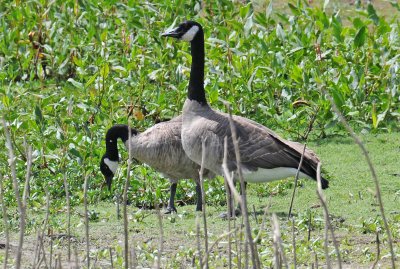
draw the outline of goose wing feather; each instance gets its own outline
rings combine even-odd
[[[260,124],[249,119],[238,116],[233,116],[238,139],[239,139],[239,149],[243,168],[253,171],[259,168],[270,169],[278,167],[288,167],[297,168],[304,146],[300,143],[288,141],[281,138],[271,130]],[[209,140],[208,149],[212,149],[213,153],[218,152],[219,159],[222,160],[223,152],[223,140],[226,135],[228,138],[228,166],[230,170],[236,169],[235,155],[228,115],[220,112],[209,110],[208,113],[203,114],[204,123],[200,123],[204,128],[204,124],[208,125],[206,137],[208,138],[218,137],[220,141],[216,144]],[[302,171],[312,177],[315,177],[315,170],[319,159],[310,149],[306,148],[302,167]],[[213,150],[213,146],[219,148]]]

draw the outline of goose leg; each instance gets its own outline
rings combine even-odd
[[[170,196],[168,205],[166,211],[165,210],[164,214],[170,214],[174,212],[177,213],[177,211],[174,204],[175,194],[176,196],[177,183],[172,183],[170,187]]]
[[[236,213],[235,215],[236,212],[233,211],[234,206],[233,205],[232,193],[230,188],[229,188],[228,184],[225,184],[227,195],[227,203],[228,211],[220,214],[219,217],[225,220],[226,219],[228,219],[228,215],[230,218],[235,217]]]
[[[237,208],[235,210],[235,215],[237,216],[241,215],[242,211],[241,213],[241,208],[239,203],[238,202]],[[244,188],[246,191],[247,187],[247,182],[244,182]],[[240,189],[240,194],[242,197],[243,193],[243,191],[241,187]]]
[[[221,213],[219,216],[223,219],[227,219],[228,216],[233,217],[240,216],[241,214],[241,208],[239,202],[236,209],[234,211],[234,206],[233,204],[231,191],[228,186],[227,192],[228,196],[228,212]],[[244,186],[246,190],[247,187],[247,182],[244,182]],[[243,193],[243,191],[241,188],[240,190],[240,195],[244,194]]]
[[[199,183],[197,181],[196,184],[196,194],[197,198],[196,211],[202,211],[202,196],[201,187]]]

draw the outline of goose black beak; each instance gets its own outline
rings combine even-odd
[[[160,36],[169,37],[179,38],[181,34],[179,30],[179,27],[175,28],[171,30],[169,30],[163,33],[163,34]]]

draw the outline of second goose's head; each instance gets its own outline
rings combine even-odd
[[[203,31],[202,26],[198,23],[194,21],[186,21],[182,23],[177,27],[162,34],[162,36],[173,37],[184,41],[191,42],[197,38],[198,37],[203,36]]]
[[[138,131],[126,125],[119,124],[113,126],[107,131],[106,138],[106,152],[102,157],[100,163],[100,170],[105,178],[109,190],[111,190],[111,186],[113,177],[118,167],[119,158],[117,141],[119,137],[127,147],[127,141],[129,138],[129,130],[132,137],[138,134]]]

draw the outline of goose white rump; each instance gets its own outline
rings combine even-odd
[[[246,182],[253,183],[262,183],[269,182],[294,176],[296,175],[297,169],[288,167],[277,167],[279,168],[265,169],[259,169],[256,171],[250,171],[246,169],[243,169],[243,173],[244,179]],[[301,172],[299,174],[299,178],[311,178],[305,174]]]

